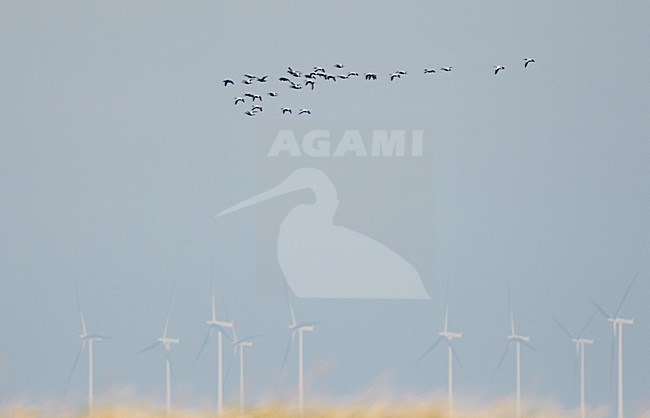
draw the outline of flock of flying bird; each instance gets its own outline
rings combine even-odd
[[[284,76],[277,78],[280,82],[287,85],[290,89],[297,90],[307,89],[314,90],[317,80],[330,81],[344,80],[361,76],[358,72],[352,71],[341,74],[342,70],[345,66],[337,62],[334,67],[339,74],[335,74],[327,71],[324,67],[315,66],[311,72],[304,72],[288,67],[287,73],[290,77]],[[234,105],[245,104],[248,98],[252,104],[252,107],[244,112],[247,116],[252,117],[263,111],[263,107],[261,104],[264,95],[248,92],[240,96],[234,97]],[[241,83],[248,86],[255,84],[263,84],[268,82],[268,74],[260,77],[252,74],[245,74]],[[388,74],[390,81],[394,81],[408,74],[406,70],[399,70]],[[378,74],[373,72],[365,72],[362,77],[368,81],[373,81],[378,79]],[[224,87],[235,86],[235,81],[231,78],[225,78],[223,82]],[[503,65],[493,65],[495,75],[507,68]],[[532,58],[524,58],[524,69],[536,61]],[[289,107],[281,107],[282,114],[293,114],[293,109]],[[301,108],[297,113],[300,115],[307,114],[311,114],[311,110],[307,108]],[[275,91],[269,91],[265,94],[273,99],[280,95]],[[424,68],[424,74],[432,74],[436,73],[436,69],[430,68]],[[451,66],[440,67],[440,71],[447,72],[451,72],[453,67]],[[254,103],[257,101],[261,103]]]

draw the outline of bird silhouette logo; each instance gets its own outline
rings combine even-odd
[[[300,204],[291,209],[280,225],[277,246],[277,253],[279,264],[290,288],[298,297],[306,298],[423,299],[430,298],[416,269],[406,260],[380,242],[346,227],[334,224],[333,219],[339,204],[336,188],[324,172],[315,168],[301,168],[294,171],[278,185],[226,209],[215,216],[219,217],[294,191],[309,189],[314,193],[315,199],[312,203]]]

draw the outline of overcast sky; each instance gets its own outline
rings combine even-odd
[[[553,399],[568,408],[575,404],[573,376],[574,347],[553,321],[554,315],[574,331],[582,327],[593,311],[589,296],[614,312],[632,276],[640,275],[621,313],[636,320],[624,331],[626,410],[648,410],[650,315],[646,300],[650,292],[650,120],[650,56],[647,52],[649,4],[641,1],[451,2],[223,2],[58,2],[1,0],[0,5],[0,398],[4,403],[19,399],[62,401],[81,332],[75,297],[76,286],[90,328],[113,338],[95,345],[97,399],[123,393],[163,400],[164,366],[162,353],[133,354],[160,336],[173,283],[170,333],[182,339],[171,354],[178,374],[174,390],[182,404],[214,403],[216,360],[212,341],[193,372],[189,372],[206,329],[212,280],[242,334],[264,334],[247,353],[249,398],[254,403],[275,395],[292,399],[296,365],[294,351],[277,390],[272,390],[289,334],[283,274],[276,255],[278,227],[293,206],[314,200],[308,191],[297,192],[215,220],[214,214],[283,180],[296,167],[318,167],[337,187],[339,206],[335,222],[379,241],[416,267],[432,300],[363,300],[293,299],[299,316],[322,323],[305,337],[308,396],[354,397],[383,382],[397,395],[446,390],[445,350],[437,350],[415,367],[415,362],[442,327],[446,282],[450,280],[450,326],[464,335],[456,344],[464,367],[455,369],[457,396],[488,403],[514,391],[514,359],[512,354],[489,384],[509,332],[507,282],[512,284],[513,305],[520,332],[529,336],[537,351],[523,350],[523,390],[526,400]],[[359,129],[367,142],[372,129],[423,129],[425,144],[421,158],[273,158],[265,156],[280,129],[331,129],[334,147],[344,129]],[[615,405],[610,382],[610,325],[597,316],[584,335],[596,340],[587,350],[587,396],[589,405]],[[339,62],[351,71],[379,73],[379,80],[319,81],[314,91],[295,92],[277,81],[289,65],[302,71]],[[279,98],[264,97],[264,112],[252,118],[232,98],[248,91],[262,92],[279,91]],[[86,384],[86,360],[82,357],[67,395],[68,401],[82,403]],[[243,73],[269,74],[269,83],[243,88]],[[312,116],[281,116],[281,106],[311,108]],[[424,67],[454,66],[451,73],[422,74]],[[235,400],[235,372],[227,379],[227,398]],[[402,68],[409,74],[392,84],[386,75]],[[222,87],[223,78],[234,78],[236,86]],[[537,59],[524,71],[523,57]],[[494,77],[493,64],[507,67]]]

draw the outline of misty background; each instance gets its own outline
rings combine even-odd
[[[132,355],[161,336],[169,296],[175,282],[169,334],[182,340],[171,352],[177,376],[174,386],[174,405],[214,404],[216,385],[215,342],[210,343],[194,370],[190,370],[206,330],[212,281],[225,299],[239,334],[263,334],[247,352],[247,400],[252,403],[274,398],[293,400],[296,369],[294,350],[277,388],[274,383],[289,335],[289,316],[273,240],[279,224],[293,206],[313,198],[303,191],[215,220],[214,214],[282,180],[294,165],[328,164],[341,201],[335,222],[375,238],[415,265],[432,299],[428,301],[293,300],[299,317],[323,323],[305,337],[306,400],[319,397],[354,398],[373,388],[379,393],[419,395],[446,390],[446,354],[440,348],[416,366],[415,361],[442,329],[445,285],[450,280],[450,330],[464,332],[457,346],[464,367],[455,369],[455,391],[461,402],[489,402],[514,392],[514,359],[512,354],[489,383],[509,333],[507,281],[511,283],[518,333],[529,335],[538,352],[522,349],[522,396],[529,402],[551,399],[569,408],[578,402],[573,376],[575,347],[552,320],[555,315],[571,330],[579,330],[593,312],[589,296],[613,312],[634,273],[640,275],[621,313],[636,320],[624,330],[626,411],[650,409],[648,397],[650,314],[646,301],[650,291],[650,163],[648,3],[644,2],[408,2],[393,5],[370,2],[223,1],[186,4],[166,2],[23,2],[2,0],[0,10],[0,401],[83,403],[87,384],[86,360],[83,356],[66,395],[64,389],[78,346],[81,329],[75,298],[77,286],[89,329],[113,337],[95,344],[96,400],[122,398],[164,400],[164,358],[161,352]],[[321,128],[335,121],[337,127],[370,128],[374,121],[425,129],[425,156],[416,161],[346,159],[342,162],[268,161],[263,156],[279,127]],[[596,341],[586,349],[588,405],[616,405],[610,370],[611,326],[599,315],[584,335]],[[343,62],[345,70],[378,72],[379,81],[346,80],[295,95],[275,81],[289,66],[303,70]],[[282,94],[276,99],[264,98],[264,114],[249,119],[231,100],[246,91],[240,83],[243,74],[271,75],[265,88]],[[280,106],[310,107],[312,119],[281,118]],[[234,368],[226,383],[226,401],[235,402],[237,374]],[[423,76],[423,68],[453,66],[452,73]],[[387,73],[400,69],[410,72],[399,84],[387,81]],[[507,70],[494,77],[492,65],[505,65]],[[222,87],[223,78],[234,78],[236,86]],[[538,61],[523,70],[523,57]]]

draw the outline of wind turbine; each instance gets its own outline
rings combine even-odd
[[[419,362],[427,355],[436,348],[443,339],[446,340],[448,352],[448,402],[449,416],[453,416],[453,374],[452,370],[453,360],[454,355],[459,362],[460,362],[454,348],[452,341],[454,339],[459,339],[462,337],[462,333],[449,332],[448,327],[448,304],[449,282],[447,285],[445,312],[444,327],[443,331],[438,333],[439,336],[436,340],[422,355],[418,360]]]
[[[417,271],[407,260],[377,241],[351,229],[335,224],[333,220],[339,205],[336,188],[324,172],[315,168],[301,168],[294,171],[277,186],[221,211],[216,218],[291,192],[307,189],[312,191],[315,198],[312,203],[298,205],[291,210],[281,223],[277,240],[277,255],[280,266],[289,286],[297,297],[342,298],[423,299],[430,298]]]
[[[298,403],[299,413],[302,415],[304,411],[304,395],[303,372],[303,332],[308,331],[313,331],[318,322],[309,321],[297,323],[295,314],[288,291],[285,287],[291,317],[291,321],[289,328],[291,332],[289,342],[287,346],[280,370],[283,369],[289,354],[296,334],[298,334]]]
[[[580,414],[581,418],[586,418],[585,395],[585,366],[584,361],[585,349],[585,345],[592,345],[594,340],[582,338],[582,336],[596,313],[594,312],[582,329],[577,335],[575,335],[568,331],[560,321],[556,319],[555,320],[558,325],[564,332],[576,345],[576,354],[579,358],[580,366]]]
[[[623,418],[623,344],[623,325],[631,325],[634,323],[634,319],[627,319],[618,316],[628,295],[632,287],[638,276],[638,272],[628,286],[620,302],[616,311],[611,315],[592,299],[589,299],[599,312],[612,324],[613,332],[613,338],[617,338],[618,364],[618,390],[617,413],[617,418]]]
[[[171,348],[171,344],[175,344],[181,341],[177,338],[168,337],[168,330],[171,302],[171,297],[168,305],[167,314],[164,325],[163,336],[156,339],[156,342],[136,353],[136,355],[152,350],[160,346],[163,347],[165,355],[166,377],[166,409],[167,415],[171,415],[171,361],[169,356],[169,352]]]
[[[76,299],[82,328],[82,332],[79,336],[81,343],[76,355],[70,375],[66,387],[67,389],[82,352],[87,345],[88,349],[88,410],[92,412],[94,401],[94,368],[93,345],[93,341],[101,341],[109,338],[110,337],[95,333],[89,333],[86,324],[83,312],[80,305],[79,296],[77,290]]]
[[[211,293],[211,318],[207,321],[208,329],[203,340],[201,347],[194,362],[194,366],[198,360],[209,341],[210,337],[214,331],[217,335],[217,404],[217,411],[220,416],[223,412],[223,335],[225,334],[228,339],[231,338],[225,333],[228,329],[233,330],[233,323],[231,322],[218,320],[217,318],[215,290],[213,285]]]
[[[521,344],[523,344],[533,349],[534,349],[530,343],[530,337],[517,334],[515,325],[515,321],[513,312],[509,285],[508,289],[508,293],[510,308],[510,317],[511,333],[507,336],[508,342],[505,349],[492,376],[493,379],[505,359],[512,344],[515,343],[516,353],[516,402],[515,406],[517,418],[521,418]]]
[[[233,324],[232,328],[233,340],[232,342],[233,346],[233,360],[231,360],[226,376],[228,376],[230,372],[230,367],[232,366],[234,358],[239,351],[239,400],[240,410],[243,411],[245,406],[244,387],[244,347],[251,347],[256,336],[250,336],[239,339],[236,334],[235,329]]]

